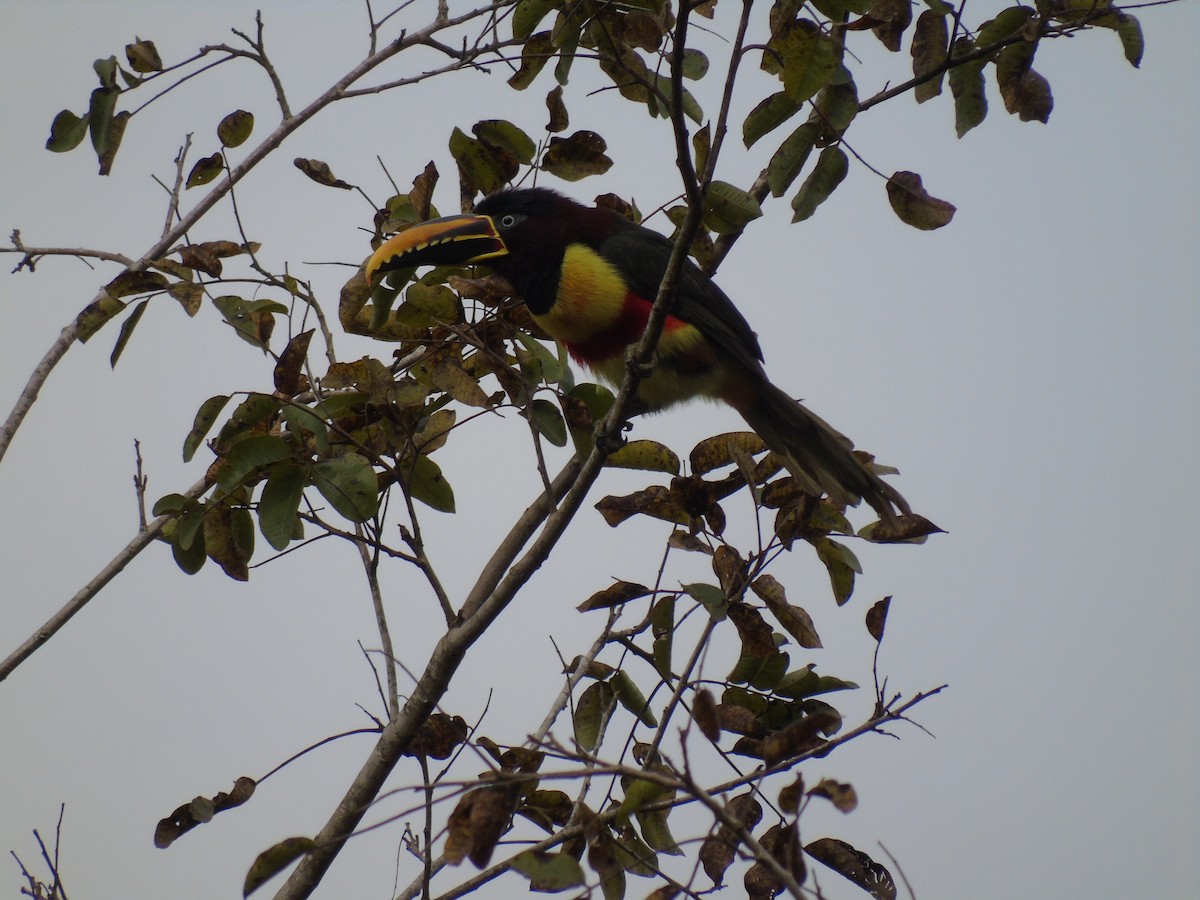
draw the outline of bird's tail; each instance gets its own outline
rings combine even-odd
[[[752,402],[738,405],[738,411],[769,448],[783,457],[787,469],[805,489],[815,495],[826,494],[837,504],[856,505],[863,499],[878,513],[883,521],[893,526],[897,524],[897,514],[910,515],[910,507],[900,493],[854,456],[852,442],[819,417],[765,379],[759,387]]]

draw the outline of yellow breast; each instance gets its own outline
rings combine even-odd
[[[625,302],[626,284],[615,267],[588,247],[574,243],[566,248],[556,302],[547,313],[533,316],[536,322],[555,338],[569,345],[588,341],[612,326],[620,316]]]

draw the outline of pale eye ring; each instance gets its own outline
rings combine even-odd
[[[511,228],[517,224],[518,220],[517,216],[513,214],[506,214],[500,217],[499,222],[500,226],[506,228]]]

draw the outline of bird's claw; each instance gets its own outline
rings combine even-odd
[[[624,433],[632,428],[632,422],[623,423],[619,432],[611,433],[605,429],[597,429],[596,444],[606,456],[624,447],[628,442]]]
[[[652,351],[650,357],[644,361],[638,360],[635,355],[636,346],[632,345],[626,349],[625,360],[627,368],[631,371],[641,380],[648,379],[658,364],[658,355],[656,351]]]

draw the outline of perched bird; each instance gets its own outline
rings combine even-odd
[[[540,327],[565,345],[571,356],[613,384],[620,384],[626,370],[626,349],[640,339],[672,253],[671,240],[608,209],[587,207],[546,188],[504,190],[480,200],[473,214],[446,217],[418,224],[385,241],[367,262],[367,279],[391,270],[426,265],[486,263],[513,286]],[[656,411],[696,396],[723,401],[736,409],[808,493],[827,494],[833,502],[854,505],[864,498],[890,526],[911,510],[902,496],[852,453],[852,442],[768,380],[757,336],[726,294],[688,259],[684,264],[656,351],[656,364],[639,386],[636,398],[642,411]]]

